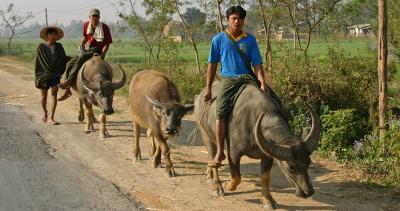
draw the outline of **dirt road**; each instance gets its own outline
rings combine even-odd
[[[140,206],[149,210],[263,210],[260,202],[261,190],[258,177],[259,161],[242,158],[242,181],[236,192],[227,192],[225,197],[211,197],[211,184],[207,183],[204,174],[206,169],[207,157],[205,148],[201,146],[185,146],[170,142],[172,150],[171,154],[178,176],[174,178],[167,178],[162,169],[153,169],[148,159],[138,163],[132,164],[132,132],[126,99],[121,97],[114,97],[114,107],[116,113],[108,117],[108,129],[111,137],[104,140],[99,139],[98,131],[90,134],[83,133],[83,125],[77,122],[77,110],[78,106],[76,96],[58,105],[56,118],[62,125],[52,126],[40,122],[41,110],[39,104],[39,91],[34,86],[32,65],[19,62],[11,58],[0,57],[0,102],[11,112],[0,112],[0,128],[10,128],[13,134],[23,130],[31,131],[25,135],[21,135],[19,145],[25,150],[20,153],[28,165],[11,166],[10,161],[0,160],[0,205],[13,201],[3,197],[3,177],[19,177],[20,182],[6,186],[5,190],[13,200],[23,201],[25,207],[30,206],[32,194],[21,189],[43,192],[37,206],[55,206],[59,201],[53,190],[64,190],[63,195],[73,195],[65,204],[71,208],[80,201],[83,209],[100,208],[132,209],[131,205]],[[312,198],[305,199],[295,197],[294,188],[289,185],[276,167],[272,171],[271,192],[279,205],[279,210],[400,210],[400,205],[390,200],[384,193],[360,183],[360,176],[357,171],[345,169],[337,164],[314,156],[310,171],[316,192]],[[222,167],[221,179],[225,180],[229,178],[228,167]],[[148,157],[145,140],[141,142],[143,158]],[[13,148],[0,149],[0,159],[4,154],[7,156]],[[48,164],[33,164],[36,160],[47,159]],[[23,157],[30,151],[34,151],[39,155]],[[44,178],[43,182],[31,183],[32,179]],[[38,170],[30,171],[33,165],[39,165]],[[75,189],[83,190],[74,196]],[[87,199],[82,199],[79,194],[85,195]],[[140,205],[134,204],[139,201]]]
[[[92,209],[113,210],[136,210],[137,204],[129,197],[119,191],[118,187],[114,186],[111,182],[99,177],[91,170],[62,153],[54,152],[46,143],[39,134],[35,124],[33,124],[31,116],[21,111],[20,106],[13,106],[0,103],[0,200],[0,210],[69,210],[73,209],[88,210]]]

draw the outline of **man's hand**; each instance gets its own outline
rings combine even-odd
[[[270,94],[270,90],[267,88],[269,87],[264,84],[262,84],[260,88],[261,88],[262,92],[263,90],[265,94],[266,93],[268,96]]]
[[[207,102],[211,100],[212,94],[211,89],[210,88],[206,88],[204,95],[204,101]]]

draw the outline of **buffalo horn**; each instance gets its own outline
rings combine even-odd
[[[151,98],[146,95],[145,94],[146,99],[152,104],[155,106],[160,109],[162,107],[161,103]]]
[[[308,151],[310,154],[316,149],[318,145],[318,141],[320,140],[320,128],[319,119],[317,115],[313,109],[312,110],[311,106],[307,105],[308,109],[311,114],[312,122],[312,126],[311,130],[307,136],[303,141],[304,141]]]
[[[81,74],[80,76],[83,83],[83,85],[86,89],[91,90],[97,90],[101,87],[98,86],[101,84],[97,83],[94,83],[87,80],[84,75],[84,71],[86,66],[85,64],[82,69]]]
[[[267,139],[265,139],[261,131],[261,122],[265,115],[265,113],[260,115],[255,126],[255,130],[254,130],[256,141],[257,144],[262,151],[270,156],[279,160],[289,161],[290,160],[294,160],[294,157],[293,152],[290,146],[283,145],[279,145]]]
[[[122,73],[121,79],[119,81],[115,82],[113,82],[113,89],[116,90],[124,86],[126,81],[126,77],[125,73],[120,65],[118,65]]]

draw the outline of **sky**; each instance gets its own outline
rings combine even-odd
[[[92,8],[98,8],[101,13],[101,20],[105,22],[114,22],[118,21],[116,5],[117,0],[0,0],[0,9],[5,9],[10,3],[14,3],[14,8],[21,14],[25,14],[28,12],[32,12],[35,17],[30,20],[26,25],[38,22],[40,24],[45,24],[45,7],[48,11],[48,18],[49,24],[62,24],[67,25],[73,20],[88,20],[89,10]],[[139,14],[143,14],[141,7],[137,7],[136,9]]]

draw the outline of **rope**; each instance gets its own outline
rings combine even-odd
[[[188,153],[191,148],[189,148],[194,146],[195,139],[197,135],[199,127],[197,123],[196,125],[189,135],[187,140],[186,143],[187,143],[189,147],[186,153]],[[206,111],[207,111],[209,107],[216,98],[217,97],[214,97],[206,103],[206,105],[203,110],[201,114],[200,121],[202,121]]]

